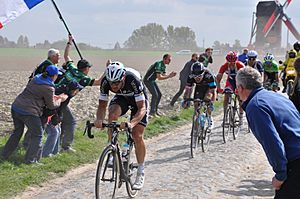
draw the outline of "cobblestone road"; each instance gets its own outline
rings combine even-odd
[[[223,145],[221,133],[221,128],[214,128],[210,147],[208,152],[204,153],[200,153],[194,158],[190,158],[189,141],[189,137],[191,125],[186,125],[169,133],[147,140],[147,159],[145,171],[146,175],[144,189],[138,193],[137,198],[146,199],[164,199],[168,198],[172,199],[181,198],[187,199],[228,198],[240,198],[244,199],[253,198],[273,198],[273,190],[270,181],[273,175],[272,171],[259,144],[251,133],[241,132],[237,140],[231,140],[227,143]],[[39,199],[56,199],[58,198],[71,199],[77,198],[82,199],[94,198],[94,183],[96,164],[87,165],[70,172],[65,176],[47,183],[42,187],[32,187],[14,199],[24,199],[28,198]],[[125,186],[121,186],[120,198],[127,198]],[[220,126],[219,121],[215,126]]]

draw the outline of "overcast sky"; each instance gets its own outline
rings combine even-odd
[[[191,28],[196,34],[196,39],[198,46],[203,46],[203,39],[205,42],[205,46],[211,46],[215,40],[232,44],[235,39],[239,39],[242,45],[247,45],[250,37],[251,23],[252,13],[255,11],[258,0],[150,0],[55,0],[62,13],[62,14],[77,42],[84,42],[96,46],[107,48],[112,47],[117,41],[122,45],[131,35],[134,30],[148,23],[157,23],[162,25],[166,29],[167,25],[172,25],[176,27],[187,26]],[[54,8],[50,0],[46,0],[40,4],[8,24],[4,28],[0,29],[0,35],[6,37],[10,40],[16,41],[20,34],[28,36],[30,44],[32,45],[38,42],[42,42],[47,39],[51,42],[59,40],[67,37],[67,33]],[[300,0],[294,0],[287,9],[286,12],[298,30],[300,31]],[[296,40],[291,36],[290,41],[292,42]],[[286,42],[285,36],[282,42]],[[285,0],[280,0],[283,4]],[[285,35],[286,29],[283,29]]]

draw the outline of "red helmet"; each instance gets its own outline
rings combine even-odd
[[[235,52],[231,51],[227,53],[229,54],[226,55],[226,60],[229,62],[236,62],[237,60],[237,54]]]

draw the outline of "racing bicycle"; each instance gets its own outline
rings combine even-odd
[[[134,143],[130,129],[128,128],[124,131],[126,135],[126,141],[129,146],[126,154],[121,155],[121,151],[120,146],[118,140],[120,132],[122,132],[120,129],[120,124],[113,122],[110,124],[102,124],[103,127],[112,129],[112,139],[110,144],[105,148],[100,156],[97,168],[95,185],[95,189],[96,199],[111,198],[116,198],[118,189],[125,183],[127,192],[129,197],[132,198],[138,194],[138,190],[134,190],[132,187],[137,174],[138,165],[135,161],[133,150]],[[87,120],[84,134],[87,133],[89,138],[95,138],[91,131],[92,127],[94,127],[94,124]]]
[[[205,101],[200,99],[196,99],[190,98],[185,100],[185,102],[192,101],[194,102],[194,107],[196,103],[198,104],[198,108],[194,110],[192,127],[191,134],[191,138],[190,147],[191,155],[192,159],[196,154],[199,146],[201,143],[202,152],[203,152],[207,151],[209,146],[211,133],[211,129],[209,126],[209,119],[207,111],[209,107],[209,101]]]

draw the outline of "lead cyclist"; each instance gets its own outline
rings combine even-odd
[[[130,128],[132,129],[132,133],[138,165],[138,169],[136,179],[132,188],[139,191],[143,186],[145,177],[144,164],[146,149],[143,136],[144,136],[144,130],[148,122],[148,113],[147,109],[148,105],[148,100],[145,88],[139,76],[130,71],[125,69],[124,65],[120,62],[115,61],[110,63],[107,67],[105,77],[102,79],[100,87],[100,95],[96,119],[94,123],[96,128],[102,128],[102,124],[104,119],[109,99],[109,92],[116,93],[109,104],[108,124],[119,119],[119,117],[123,115],[129,110],[131,110],[130,121],[121,123],[121,129]],[[112,134],[112,130],[108,129],[108,140],[111,141]],[[109,162],[113,162],[111,158]]]

